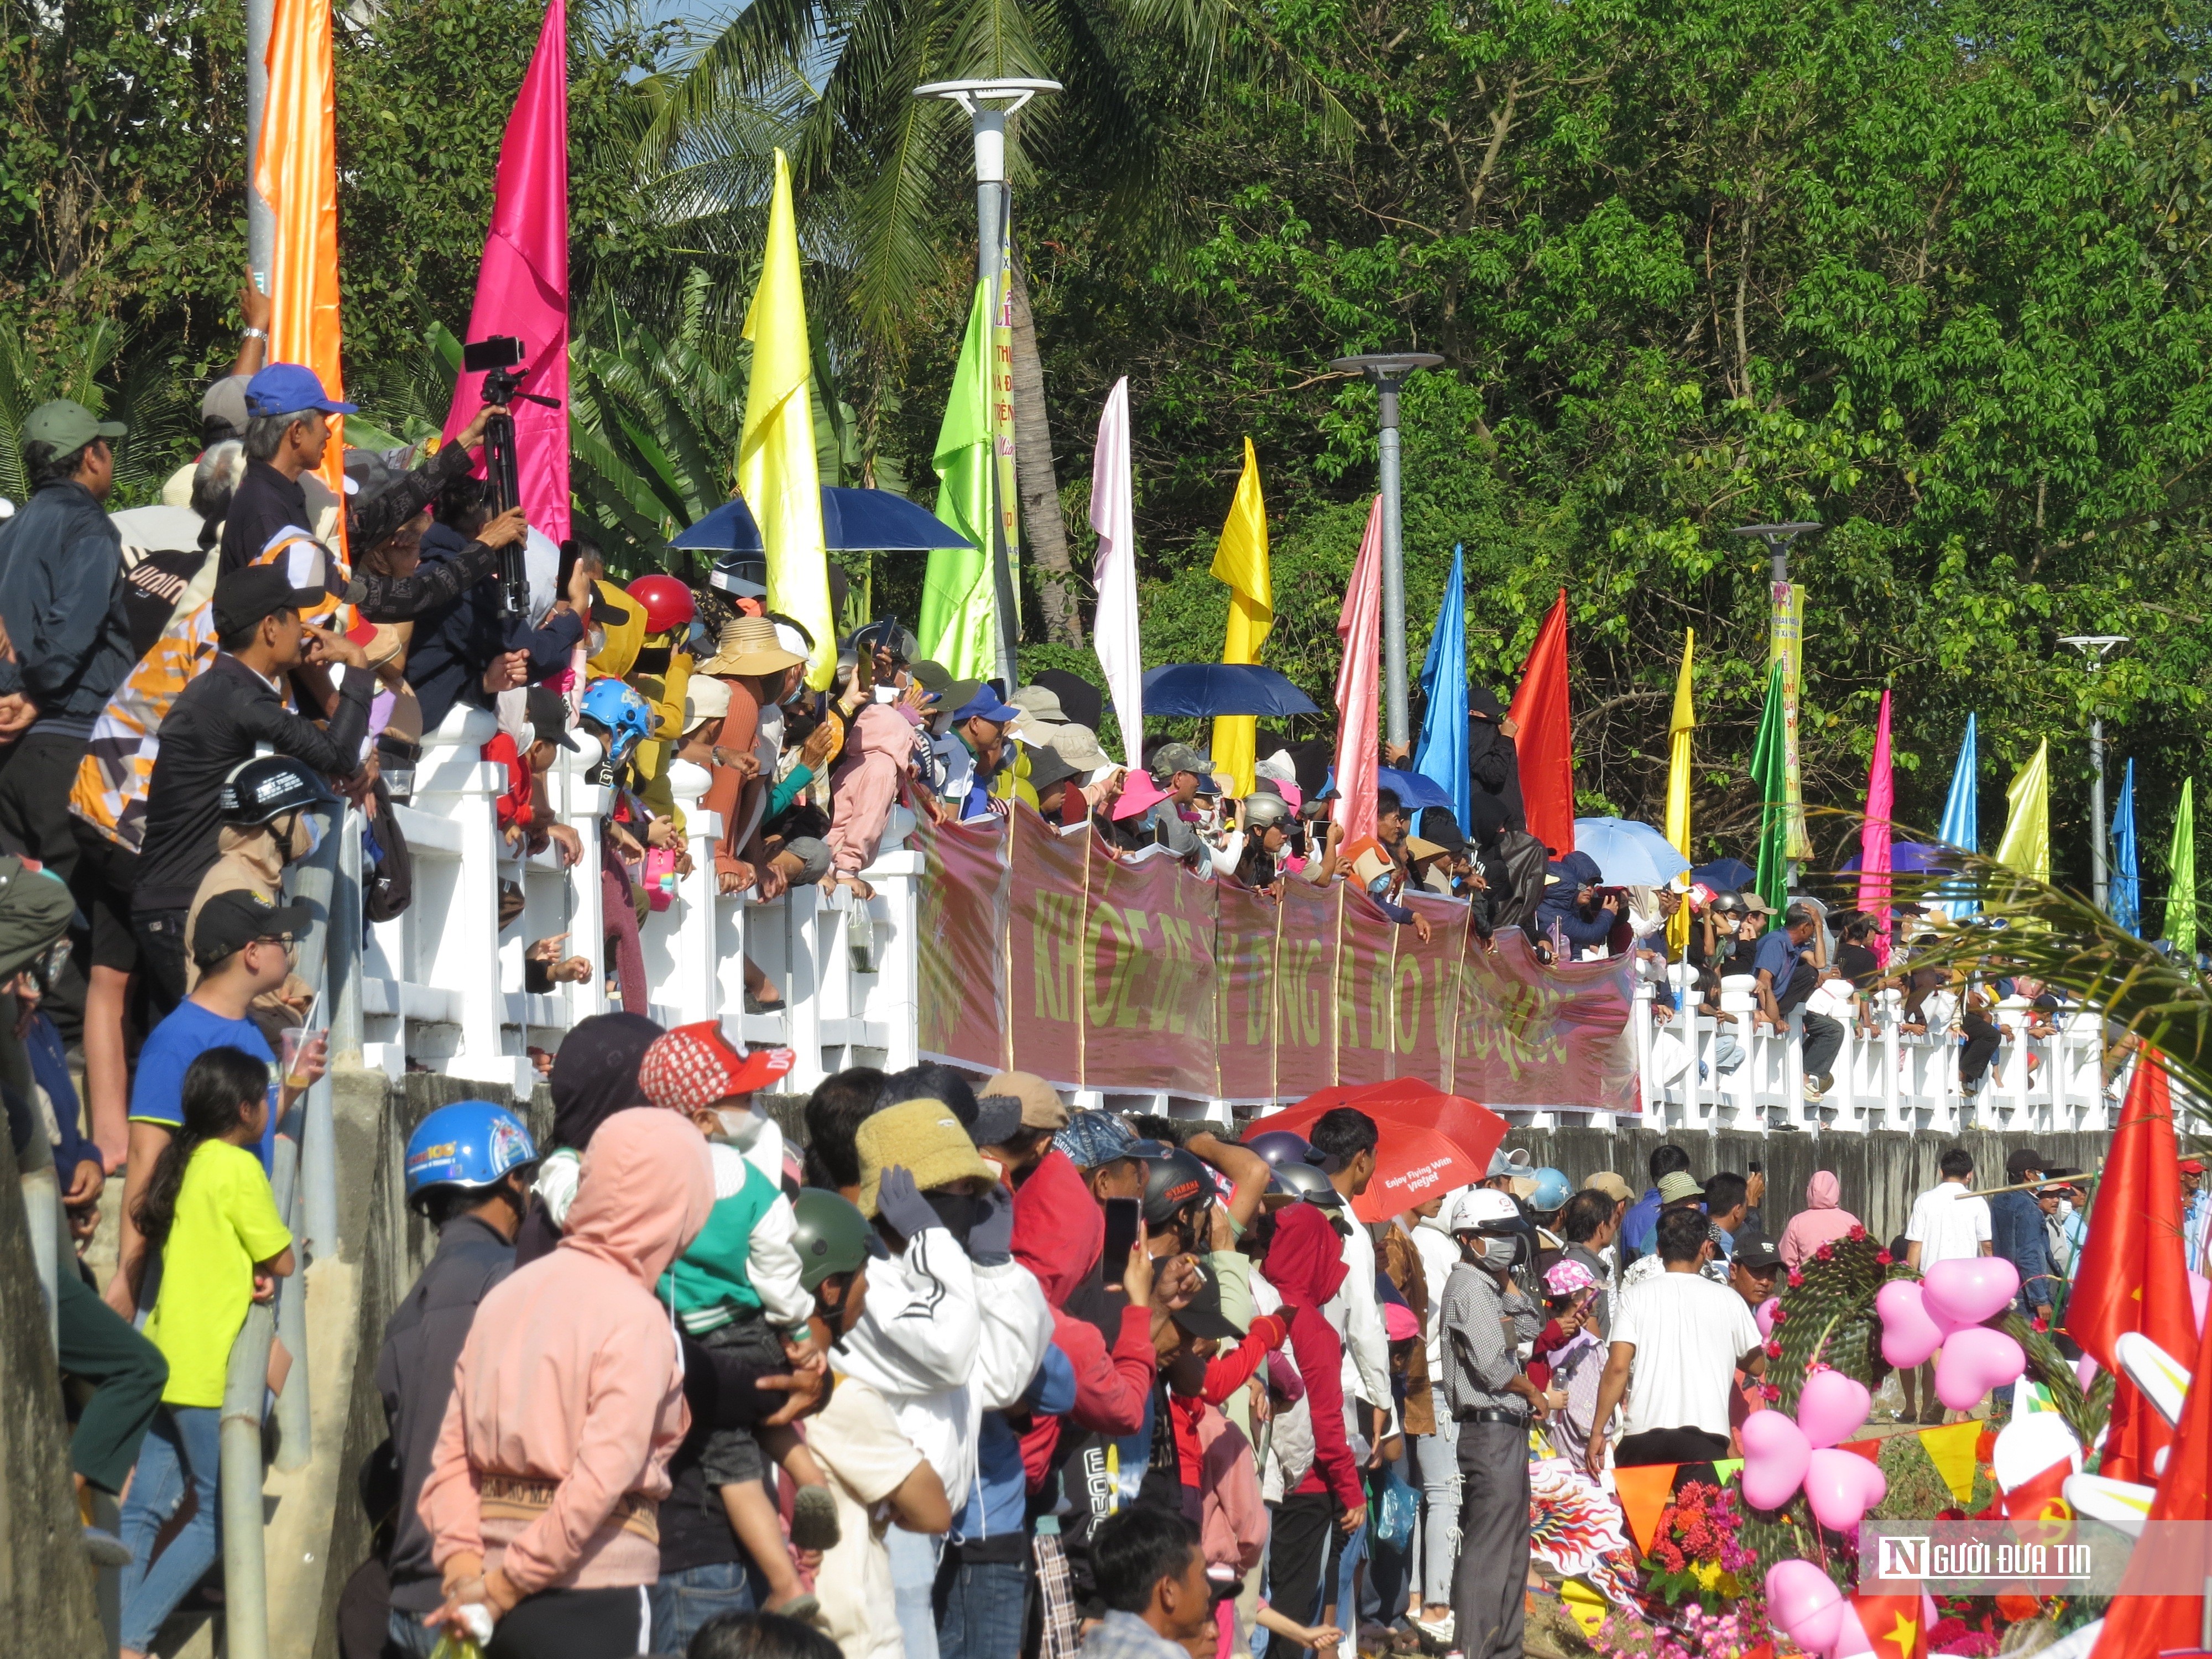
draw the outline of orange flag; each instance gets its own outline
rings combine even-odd
[[[1518,729],[1515,739],[1528,831],[1548,848],[1554,860],[1574,850],[1574,809],[1566,637],[1566,592],[1561,587],[1529,653],[1508,716]]]
[[[2123,1332],[2138,1331],[2175,1357],[2192,1352],[2197,1338],[2181,1238],[2179,1156],[2172,1105],[2162,1056],[2147,1046],[2140,1055],[2093,1205],[2075,1283],[2067,1297],[2066,1326],[2069,1334],[2117,1379],[2100,1473],[2118,1480],[2151,1483],[2155,1453],[2170,1443],[2172,1432],[2117,1364],[2113,1346]]]
[[[331,0],[276,0],[266,57],[269,78],[262,132],[254,163],[253,184],[272,212],[276,234],[269,276],[271,316],[269,361],[299,363],[314,370],[331,399],[342,401],[334,94]],[[330,416],[331,433],[318,475],[341,501],[344,500],[343,416]],[[344,555],[343,514],[333,538]]]
[[[1617,1496],[1631,1534],[1640,1551],[1650,1552],[1657,1525],[1670,1500],[1679,1465],[1655,1466],[1617,1467],[1613,1472]]]

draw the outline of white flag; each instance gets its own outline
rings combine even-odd
[[[1093,644],[1120,723],[1129,769],[1141,769],[1143,672],[1136,586],[1127,389],[1125,376],[1117,381],[1105,403],[1097,440],[1090,518],[1099,540],[1093,576],[1097,599]]]

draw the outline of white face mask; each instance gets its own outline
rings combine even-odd
[[[780,749],[782,744],[783,732],[783,709],[780,704],[769,704],[761,710],[757,729],[763,738]]]
[[[1483,1239],[1483,1254],[1486,1265],[1494,1269],[1510,1268],[1517,1255],[1518,1241],[1511,1237],[1488,1236]]]
[[[727,1109],[717,1109],[715,1113],[722,1137],[734,1140],[747,1137],[755,1126],[756,1121],[750,1111]]]

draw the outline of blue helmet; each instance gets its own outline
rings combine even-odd
[[[618,762],[625,758],[638,742],[651,736],[656,721],[651,706],[641,694],[618,678],[605,678],[590,682],[582,697],[580,713],[604,727],[609,734],[609,760]]]
[[[1548,1166],[1537,1169],[1533,1175],[1534,1191],[1527,1198],[1528,1207],[1536,1212],[1547,1214],[1560,1210],[1571,1196],[1573,1188],[1567,1176],[1560,1170]]]
[[[414,1206],[430,1188],[445,1187],[470,1190],[490,1188],[511,1170],[539,1161],[532,1139],[523,1122],[510,1109],[486,1101],[468,1100],[441,1107],[425,1118],[409,1138],[404,1161],[405,1199]]]

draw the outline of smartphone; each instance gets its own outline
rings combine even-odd
[[[1750,1160],[1748,1166],[1748,1171],[1753,1174],[1763,1174],[1763,1164],[1759,1160]]]
[[[1119,1288],[1129,1254],[1136,1244],[1141,1214],[1141,1202],[1134,1199],[1107,1199],[1104,1203],[1105,1222],[1102,1259],[1104,1265],[1104,1282],[1108,1288]]]

